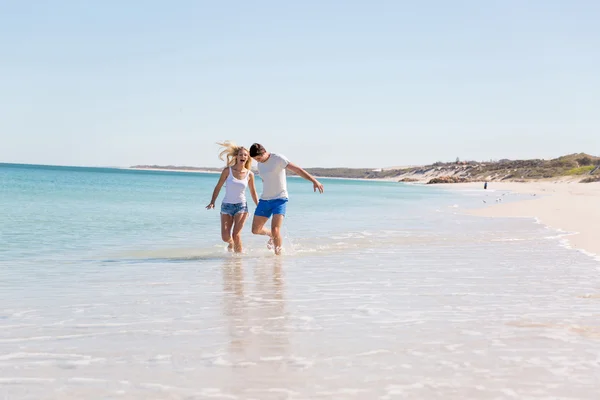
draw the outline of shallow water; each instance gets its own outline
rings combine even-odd
[[[285,255],[276,258],[267,250],[263,239],[244,231],[246,255],[229,255],[219,240],[218,212],[204,210],[216,181],[215,175],[15,166],[0,166],[2,194],[0,266],[0,398],[237,399],[505,399],[596,399],[600,370],[600,292],[599,263],[588,256],[561,246],[561,234],[526,219],[493,220],[468,216],[460,211],[503,197],[503,201],[516,201],[520,196],[489,191],[458,192],[394,183],[325,180],[326,194],[314,195],[310,183],[290,178],[291,198],[285,228]]]

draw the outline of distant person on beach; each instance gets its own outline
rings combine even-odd
[[[273,249],[278,256],[282,250],[282,244],[281,229],[286,212],[286,207],[288,200],[286,169],[313,183],[313,190],[323,194],[324,189],[322,184],[302,168],[290,162],[285,156],[275,153],[269,153],[261,144],[255,143],[250,148],[250,155],[258,164],[258,171],[263,183],[263,190],[253,218],[252,229],[253,234],[269,236],[268,248]],[[272,216],[271,229],[265,228],[265,224]]]
[[[488,184],[487,180],[484,184],[484,189],[487,189]]]
[[[222,240],[228,244],[228,251],[233,251],[240,254],[243,250],[241,236],[241,232],[248,215],[248,209],[246,199],[246,189],[250,187],[250,193],[255,204],[258,204],[258,197],[255,186],[254,174],[251,171],[252,159],[247,149],[229,141],[222,143],[216,143],[225,148],[219,155],[219,158],[223,160],[223,156],[226,156],[226,166],[223,170],[213,192],[212,198],[206,209],[210,210],[215,207],[215,202],[223,185],[227,185],[225,195],[221,205],[221,234]]]

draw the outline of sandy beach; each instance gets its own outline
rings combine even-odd
[[[569,180],[553,180],[522,183],[512,182],[489,182],[488,190],[507,191],[531,195],[531,199],[522,201],[508,203],[498,203],[494,201],[488,207],[470,211],[471,214],[486,217],[535,217],[544,225],[573,234],[565,237],[572,248],[600,255],[600,183],[592,183],[584,184]],[[472,189],[479,188],[483,190],[481,181],[476,183],[452,184],[447,187],[459,189]]]

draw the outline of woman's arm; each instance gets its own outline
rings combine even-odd
[[[210,202],[211,203],[205,208],[209,210],[214,208],[215,206],[215,202],[223,185],[225,182],[229,174],[229,168],[224,168],[216,185]]]
[[[255,186],[254,175],[253,173],[249,171],[250,174],[249,179],[249,185],[250,191],[252,198],[256,205],[258,205],[258,197]]]

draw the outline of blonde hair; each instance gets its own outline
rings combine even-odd
[[[248,154],[248,158],[243,166],[250,171],[252,164],[252,159],[249,154],[249,151],[245,147],[236,145],[235,142],[226,140],[222,143],[217,142],[218,145],[225,148],[219,154],[219,158],[224,161],[226,161],[226,165],[230,167],[235,165],[237,162],[236,158],[241,150],[245,150]]]

